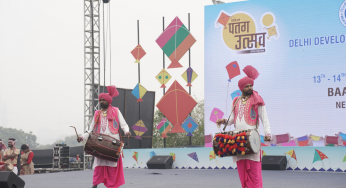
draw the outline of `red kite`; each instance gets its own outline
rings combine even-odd
[[[165,116],[172,124],[174,126],[170,133],[184,133],[185,131],[181,126],[181,125],[188,115],[193,109],[197,104],[197,103],[183,87],[176,81],[174,81],[174,82],[163,97],[161,99],[156,106]]]

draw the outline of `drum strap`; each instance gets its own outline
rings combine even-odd
[[[94,129],[93,127],[92,131],[93,133],[96,125],[97,127],[98,120],[101,113],[102,112],[99,112],[95,122]]]
[[[233,107],[228,119],[225,125],[224,126],[223,130],[224,132],[228,124],[230,118],[232,114],[234,109],[235,109],[237,103],[241,97],[238,97],[234,104],[233,103]]]

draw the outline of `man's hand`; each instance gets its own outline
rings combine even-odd
[[[18,155],[14,153],[10,155],[9,154],[8,158],[14,158]]]
[[[219,119],[216,121],[217,125],[219,125],[224,124],[226,121],[226,119]]]
[[[78,137],[77,140],[78,143],[82,141],[83,140],[82,137]]]
[[[128,138],[129,136],[130,138],[131,134],[130,132],[126,132],[125,136],[126,135]]]
[[[265,136],[264,140],[266,141],[270,141],[271,140],[271,136]]]

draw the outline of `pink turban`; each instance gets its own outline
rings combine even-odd
[[[113,97],[117,97],[119,94],[119,93],[115,86],[107,86],[107,89],[109,93],[101,93],[99,96],[99,101],[102,98],[108,102],[110,105],[112,102]]]
[[[239,88],[242,92],[243,90],[246,86],[248,84],[254,85],[254,81],[259,75],[258,71],[253,67],[250,65],[247,66],[243,69],[244,73],[248,76],[246,76],[243,78],[239,80],[238,85]]]
[[[243,70],[246,75],[248,75],[238,81],[238,86],[241,91],[243,91],[247,84],[255,85],[254,84],[254,80],[258,78],[259,74],[257,70],[253,67],[251,65],[247,65]],[[265,104],[262,98],[258,93],[257,91],[253,91],[253,93],[250,98],[251,106],[255,106],[256,109],[260,104],[261,106],[265,105]]]

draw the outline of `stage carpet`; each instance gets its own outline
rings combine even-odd
[[[241,188],[238,175],[237,170],[195,170],[179,169],[165,170],[133,169],[124,169],[126,185],[121,186],[121,188],[141,188],[145,187],[156,188],[200,188],[204,187],[208,188],[217,187],[223,188],[228,187],[237,188]],[[346,173],[330,172],[313,172],[281,171],[263,171],[263,188],[316,188],[323,187],[344,188],[346,184]],[[26,184],[25,188],[91,188],[93,171],[91,170],[86,170],[84,171],[62,172],[57,173],[37,174],[33,175],[21,176]],[[97,187],[100,188],[104,188],[106,187],[102,184]]]

